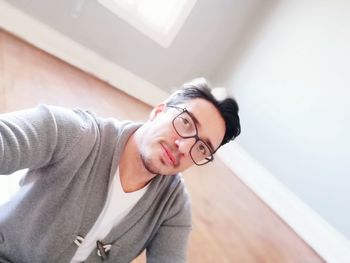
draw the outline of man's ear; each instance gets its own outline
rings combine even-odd
[[[154,108],[153,109],[150,114],[149,119],[151,121],[152,121],[156,118],[158,114],[162,112],[166,109],[166,105],[163,103],[162,103],[158,105]]]

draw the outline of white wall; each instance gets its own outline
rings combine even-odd
[[[350,1],[343,0],[329,1],[290,1],[280,1],[274,8],[268,18],[259,25],[259,30],[254,30],[254,36],[247,42],[241,45],[247,47],[231,55],[223,66],[218,71],[216,82],[221,82],[228,86],[233,87],[231,91],[241,104],[242,134],[238,139],[239,144],[261,163],[268,170],[334,227],[350,240],[350,103],[350,15]]]

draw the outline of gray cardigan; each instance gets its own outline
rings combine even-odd
[[[21,182],[21,189],[11,201],[0,207],[0,262],[29,263],[51,262],[69,263],[75,253],[77,246],[74,241],[78,235],[84,237],[94,224],[104,205],[110,180],[116,171],[121,154],[128,138],[141,125],[130,122],[119,122],[114,119],[101,119],[90,112],[78,109],[72,110],[51,106],[39,105],[38,108],[0,115],[0,174],[10,174],[19,169],[30,168]],[[191,225],[190,201],[180,174],[172,176],[156,176],[152,181],[147,191],[127,216],[100,242],[112,245],[105,262],[130,262],[146,248],[147,254],[147,262],[164,263],[185,262],[187,243]],[[95,249],[85,262],[102,262]]]

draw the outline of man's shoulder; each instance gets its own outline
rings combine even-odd
[[[167,181],[169,186],[166,190],[168,196],[167,201],[170,204],[167,216],[169,219],[176,215],[176,218],[182,222],[182,225],[191,225],[191,200],[189,192],[187,188],[183,177],[181,173],[176,174],[168,176],[163,175],[163,180]]]
[[[162,182],[159,186],[160,187],[165,187],[168,194],[176,196],[175,200],[181,200],[185,202],[187,202],[190,198],[189,192],[186,186],[185,181],[182,174],[180,173],[176,173],[178,174],[170,175],[162,175],[158,176],[158,180]]]

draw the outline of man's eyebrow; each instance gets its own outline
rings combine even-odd
[[[197,118],[195,117],[193,113],[192,113],[187,110],[188,114],[190,114],[190,115],[194,121],[197,127],[201,127],[201,125]],[[203,139],[207,145],[211,148],[212,153],[214,153],[214,148],[211,142],[208,138],[203,138]]]

